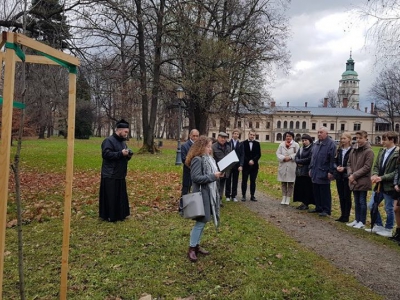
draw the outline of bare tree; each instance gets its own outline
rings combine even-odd
[[[176,51],[178,59],[176,63],[182,76],[182,82],[187,92],[188,96],[185,101],[190,121],[190,127],[199,129],[202,134],[207,133],[207,121],[210,113],[216,113],[222,117],[221,129],[226,128],[228,116],[239,105],[252,106],[260,104],[264,95],[262,87],[268,77],[262,70],[267,70],[274,64],[286,65],[287,61],[286,42],[287,32],[286,20],[280,12],[284,8],[275,2],[256,0],[248,1],[244,3],[236,1],[199,1],[177,2],[174,6],[176,18],[180,28],[171,39],[179,46]]]
[[[391,68],[383,70],[376,79],[371,88],[369,92],[370,97],[374,99],[376,104],[376,108],[379,112],[379,116],[386,120],[390,122],[392,131],[394,128],[394,121],[395,117],[399,115],[400,111],[400,72],[397,64]]]
[[[339,102],[339,99],[337,91],[333,89],[330,89],[327,93],[325,97],[326,98],[322,99],[319,100],[320,105],[321,107],[324,103],[325,99],[327,99],[327,107],[342,107],[342,103]]]
[[[359,15],[364,19],[372,23],[366,34],[366,42],[372,44],[376,49],[375,54],[377,63],[383,65],[391,64],[395,61],[398,61],[400,50],[399,44],[400,36],[400,32],[398,29],[400,26],[400,17],[398,13],[400,9],[400,2],[397,0],[368,0],[359,10]]]

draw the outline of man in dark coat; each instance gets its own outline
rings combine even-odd
[[[311,178],[313,183],[313,191],[315,199],[316,208],[308,212],[319,213],[319,216],[325,217],[331,214],[331,206],[332,200],[331,196],[330,183],[334,178],[333,175],[335,170],[334,166],[336,146],[334,141],[328,136],[328,129],[325,127],[321,127],[318,131],[318,140],[313,147],[311,161],[309,169]]]
[[[225,191],[226,201],[231,201],[237,202],[237,190],[238,184],[239,174],[242,169],[239,162],[243,161],[243,152],[241,143],[239,139],[240,133],[239,129],[235,128],[232,132],[232,139],[228,142],[230,146],[231,150],[235,150],[236,154],[239,159],[239,161],[235,166],[232,167],[229,177],[226,180],[226,186]]]
[[[115,132],[109,137],[104,140],[101,146],[103,159],[101,173],[100,193],[99,202],[99,216],[104,220],[112,222],[123,220],[130,215],[130,212],[125,178],[127,173],[127,165],[133,154],[133,153],[127,146],[125,142],[129,132],[129,125],[125,120],[120,120],[116,125]]]
[[[217,139],[217,142],[212,145],[213,156],[217,164],[220,160],[221,160],[231,152],[231,147],[230,149],[229,143],[227,143],[228,134],[224,132],[219,132]],[[220,199],[222,200],[223,195],[226,182],[226,179],[229,175],[229,171],[225,172],[224,176],[219,178],[217,182],[218,190]]]
[[[256,179],[258,174],[259,166],[258,162],[261,157],[261,152],[260,143],[255,140],[256,135],[255,130],[251,129],[248,134],[248,139],[243,142],[243,159],[240,163],[242,168],[242,182],[241,186],[242,192],[242,201],[246,201],[247,182],[250,176],[250,191],[251,201],[257,201],[255,197],[256,183]]]
[[[189,134],[189,138],[181,147],[181,158],[183,165],[182,183],[181,196],[184,195],[188,194],[192,185],[191,177],[190,172],[190,168],[186,166],[185,161],[190,148],[193,144],[199,137],[199,131],[196,129],[192,129]]]

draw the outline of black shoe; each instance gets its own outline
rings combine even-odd
[[[256,202],[257,202],[257,200],[253,195],[250,200]]]
[[[308,210],[309,208],[307,205],[303,204],[299,205],[301,206],[296,207],[296,209],[303,210]]]
[[[246,200],[245,196],[243,196],[241,200],[243,202],[247,201]]]
[[[320,212],[318,215],[322,217],[327,217],[328,215],[328,213],[324,212]]]

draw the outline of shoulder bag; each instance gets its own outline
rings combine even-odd
[[[190,193],[182,196],[183,206],[183,214],[184,218],[190,219],[194,219],[200,217],[204,217],[205,215],[204,207],[203,202],[201,190],[200,192]]]

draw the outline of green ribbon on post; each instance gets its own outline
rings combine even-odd
[[[13,107],[16,108],[21,109],[25,109],[26,107],[26,105],[25,104],[20,102],[15,102],[14,100],[13,105]],[[4,98],[0,97],[0,105],[4,104],[3,103],[3,99]]]
[[[25,61],[25,55],[21,48],[18,45],[14,43],[6,42],[5,44],[5,48],[12,49],[14,50],[16,54],[21,60],[21,61]]]
[[[74,65],[66,62],[62,60],[47,54],[38,51],[38,53],[52,60],[62,66],[68,69],[69,71],[69,73],[76,74],[77,74],[77,67]]]

